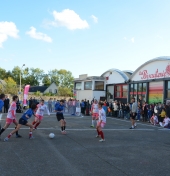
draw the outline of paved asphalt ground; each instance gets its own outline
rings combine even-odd
[[[47,115],[38,129],[33,134],[36,139],[30,140],[28,138],[28,128],[23,126],[23,128],[18,132],[24,137],[16,139],[14,134],[8,142],[3,142],[4,137],[13,129],[13,125],[2,134],[0,144],[0,176],[128,176],[170,176],[170,130],[163,129],[159,127],[154,127],[147,123],[138,123],[137,129],[133,130],[129,129],[130,125],[129,121],[112,118],[107,118],[107,124],[105,127],[104,132],[106,141],[101,143],[95,137],[96,133],[95,129],[90,128],[91,122],[91,117],[86,117],[82,118],[65,115],[67,122],[67,135],[62,135],[60,132],[59,124],[54,114],[49,117]],[[50,139],[48,136],[51,132],[56,134],[55,139]],[[2,125],[5,123],[5,116],[3,114]],[[17,116],[18,120],[21,114],[18,114]]]

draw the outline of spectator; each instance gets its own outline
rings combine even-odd
[[[164,107],[159,115],[160,117],[160,121],[158,122],[163,122],[164,119],[166,115],[166,114]]]
[[[158,120],[158,118],[156,114],[154,112],[153,115],[150,120],[151,124],[155,125],[159,123]]]
[[[170,119],[170,102],[168,102],[168,105],[166,107],[166,114]]]
[[[141,115],[141,110],[140,106],[138,106],[137,115],[137,121],[140,121]]]
[[[29,102],[29,108],[31,108],[31,106],[33,103],[32,97],[30,97]]]
[[[170,118],[166,116],[165,117],[163,121],[164,122],[159,122],[160,126],[165,128],[169,128],[170,126]]]
[[[4,113],[7,113],[9,108],[10,101],[8,97],[6,96],[5,95],[4,106]]]
[[[52,102],[51,97],[48,101],[48,107],[50,114],[52,111]]]
[[[81,110],[81,116],[83,117],[84,114],[85,116],[85,104],[83,99],[80,104]]]

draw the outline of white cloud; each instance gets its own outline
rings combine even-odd
[[[43,33],[39,32],[36,31],[36,28],[32,27],[30,27],[30,31],[27,31],[26,34],[35,39],[42,40],[48,42],[52,42],[52,39],[47,35]]]
[[[86,20],[82,20],[79,15],[74,12],[75,11],[68,9],[66,9],[61,12],[53,11],[53,14],[52,12],[54,19],[54,21],[48,22],[48,25],[51,25],[56,27],[63,26],[64,26],[71,30],[80,29],[90,28],[89,27],[89,26]]]
[[[127,40],[127,37],[124,37],[124,40]]]
[[[135,38],[133,38],[135,37],[131,38],[131,42],[134,43],[135,42]]]
[[[11,22],[10,22],[4,21],[6,22],[0,22],[0,48],[2,47],[2,43],[6,41],[8,38],[9,37],[17,38],[19,37],[18,34],[19,31],[16,26],[15,23]]]
[[[91,16],[91,17],[95,23],[98,23],[98,18],[96,16],[92,15]]]

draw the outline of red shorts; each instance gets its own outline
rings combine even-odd
[[[105,128],[104,127],[106,123],[102,122],[101,123],[99,122],[98,121],[97,126],[100,126],[101,128]]]
[[[93,112],[92,117],[96,117],[94,118],[98,119],[99,115],[98,113],[94,113]]]
[[[6,123],[10,124],[13,123],[17,123],[16,119],[14,119],[6,118]]]
[[[41,120],[43,119],[43,116],[36,114],[35,120],[38,120],[36,119]]]

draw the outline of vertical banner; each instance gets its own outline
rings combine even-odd
[[[24,91],[24,95],[23,106],[27,106],[27,99],[30,86],[31,85],[26,85]]]

